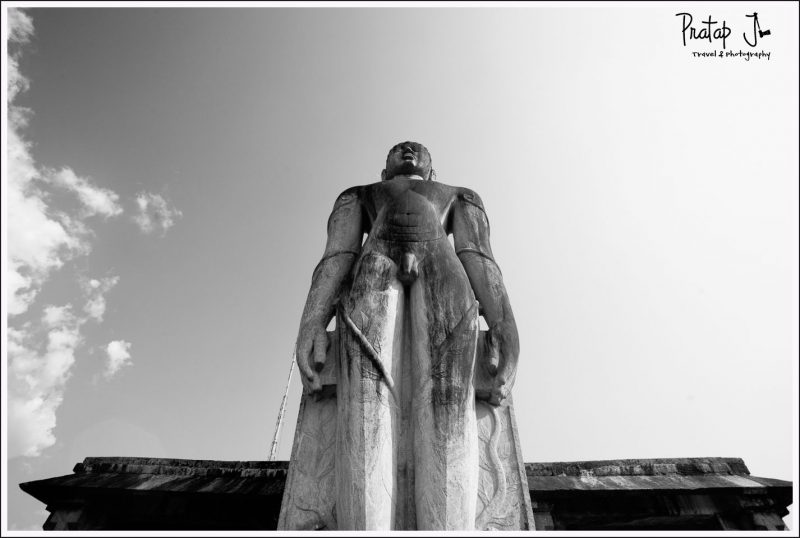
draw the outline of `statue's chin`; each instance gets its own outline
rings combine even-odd
[[[415,174],[397,174],[386,180],[399,179],[409,179],[424,180],[424,179],[421,175]]]
[[[427,175],[426,170],[424,168],[417,165],[416,162],[407,161],[396,167],[392,172],[391,176],[402,175],[418,175],[424,177]]]

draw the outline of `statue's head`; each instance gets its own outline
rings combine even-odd
[[[387,156],[385,169],[381,173],[381,180],[389,180],[399,175],[415,175],[420,177],[425,180],[435,180],[435,172],[432,167],[431,156],[426,147],[416,142],[407,141],[395,145],[389,152]]]

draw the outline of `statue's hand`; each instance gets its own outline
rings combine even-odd
[[[492,376],[492,385],[489,403],[496,406],[500,405],[509,395],[515,381],[519,349],[518,333],[515,322],[511,320],[491,323],[486,336],[486,343],[488,348],[489,372]]]
[[[298,336],[296,355],[297,363],[300,370],[302,383],[306,391],[312,394],[318,393],[322,388],[318,372],[322,370],[325,363],[329,342],[325,324],[308,322],[302,324]]]

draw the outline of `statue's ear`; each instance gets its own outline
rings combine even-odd
[[[381,181],[385,181],[386,179],[386,171],[385,169],[381,171]]]
[[[436,181],[436,173],[434,169],[432,167],[429,175],[428,180],[435,181]]]

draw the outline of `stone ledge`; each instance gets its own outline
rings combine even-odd
[[[526,463],[525,468],[528,476],[584,476],[588,474],[594,476],[646,476],[669,475],[689,476],[714,474],[721,475],[750,475],[749,471],[741,458],[706,457],[708,458],[672,458],[638,459],[538,463]]]
[[[125,457],[86,457],[84,461],[75,465],[73,472],[77,474],[87,473],[96,474],[101,473],[171,475],[192,476],[227,477],[272,478],[280,477],[285,478],[288,470],[288,461],[228,461]]]
[[[722,530],[785,529],[782,519],[788,512],[786,507],[792,503],[792,482],[751,476],[740,458],[676,458],[537,463],[524,464],[537,530]],[[43,502],[51,513],[44,529],[151,530],[276,530],[289,462],[189,460],[160,458],[94,457],[75,465],[73,474],[19,484],[22,490]]]
[[[188,460],[155,458],[113,457],[90,457],[75,465],[73,474],[19,484],[24,491],[48,504],[54,500],[72,495],[89,496],[102,492],[106,494],[129,492],[138,494],[153,493],[211,494],[220,495],[273,496],[282,494],[289,462]]]
[[[554,492],[607,491],[615,490],[620,491],[658,490],[665,493],[692,490],[735,490],[758,492],[768,488],[791,488],[791,482],[750,476],[749,471],[741,458],[670,458],[666,459],[637,459],[575,462],[525,463],[529,486],[532,493],[548,491]]]

